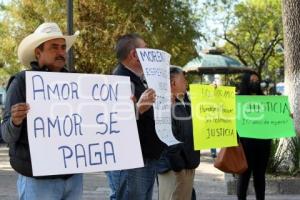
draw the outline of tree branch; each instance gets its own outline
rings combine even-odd
[[[241,62],[246,66],[248,66],[248,63],[247,62],[243,57],[241,53],[241,49],[240,46],[228,38],[226,32],[224,34],[224,40],[225,40],[235,48],[237,52],[236,55]]]
[[[280,43],[280,42],[284,39],[278,36],[280,36],[279,32],[277,32],[273,40],[271,40],[271,41],[265,50],[262,56],[259,61],[259,65],[262,67],[264,66],[266,62],[270,57],[273,50],[276,45]]]

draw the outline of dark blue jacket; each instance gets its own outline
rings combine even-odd
[[[176,139],[182,142],[178,144],[167,147],[163,152],[159,162],[158,168],[158,172],[163,173],[172,170],[177,172],[183,169],[193,169],[197,168],[200,163],[200,151],[194,151],[193,132],[193,128],[192,123],[190,102],[186,94],[184,100],[184,104],[177,99],[176,98],[175,104],[172,105],[172,130],[174,135]]]

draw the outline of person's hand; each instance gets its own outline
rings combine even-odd
[[[134,102],[132,103],[136,103],[137,101],[136,97],[133,95],[129,98]]]
[[[29,109],[29,104],[25,103],[20,103],[13,105],[11,108],[11,113],[12,123],[16,126],[20,126],[24,119],[25,119],[30,108]]]
[[[137,105],[137,109],[140,114],[142,114],[151,108],[151,107],[155,101],[156,97],[155,91],[153,89],[149,88],[150,89],[145,90],[142,94],[139,100],[136,105]]]

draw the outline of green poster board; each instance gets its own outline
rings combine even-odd
[[[190,84],[190,94],[192,111],[193,125],[194,143],[194,147],[196,150],[213,148],[217,148],[231,146],[237,146],[236,128],[236,124],[235,87],[225,87],[223,86],[215,88],[216,87],[210,85]]]
[[[295,136],[295,131],[293,121],[290,115],[290,108],[287,96],[237,96],[237,129],[239,136],[243,137],[265,139],[277,138],[286,137],[291,137]]]

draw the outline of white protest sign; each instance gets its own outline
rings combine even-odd
[[[129,77],[102,75],[74,74],[70,73],[38,72],[28,71],[26,74],[26,101],[30,106],[30,110],[27,116],[28,135],[33,172],[33,176],[80,173],[135,168],[143,166],[143,162],[136,122],[133,103],[130,98],[131,94],[130,80]]]
[[[142,48],[138,48],[137,53],[140,61],[143,68],[144,75],[146,79],[149,88],[154,89],[156,94],[156,100],[154,104],[154,110],[155,126],[156,132],[160,140],[167,144],[167,145],[171,145],[179,143],[173,135],[172,131],[171,112],[171,103],[170,80],[170,74],[169,70],[170,62],[170,54],[160,50],[154,49]]]

